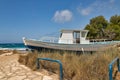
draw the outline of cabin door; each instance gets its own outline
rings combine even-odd
[[[80,42],[80,32],[74,32],[74,38],[75,42],[73,42],[79,44]]]

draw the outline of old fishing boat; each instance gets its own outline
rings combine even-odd
[[[34,50],[40,50],[38,51],[43,50],[59,50],[74,51],[79,51],[77,52],[82,51],[97,51],[102,47],[106,47],[110,45],[111,44],[96,44],[92,43],[88,40],[86,39],[88,32],[88,30],[61,30],[61,33],[57,43],[49,42],[44,42],[40,40],[31,39],[23,38],[23,41],[25,45],[26,46],[31,49]]]

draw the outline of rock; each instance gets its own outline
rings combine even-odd
[[[48,76],[44,76],[43,79],[44,80],[52,80],[54,79]]]
[[[0,72],[0,79],[1,80],[1,78],[5,77],[6,75],[2,72]]]
[[[8,79],[9,80],[22,80],[26,78],[26,76],[14,76]]]
[[[33,79],[34,80],[43,80],[43,76],[40,76]]]
[[[29,68],[24,65],[19,64],[18,59],[18,54],[14,54],[10,56],[5,56],[5,54],[2,56],[0,56],[0,80],[52,80],[54,79],[48,76],[44,76],[42,73],[35,71],[33,71]],[[9,55],[11,54],[6,54]]]

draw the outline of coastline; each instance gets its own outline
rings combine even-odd
[[[12,50],[25,51],[26,49],[26,45],[25,47],[23,43],[0,43],[0,50]]]
[[[13,50],[24,51],[27,49],[25,48],[0,48],[0,50]]]

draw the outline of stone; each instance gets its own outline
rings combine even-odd
[[[33,79],[34,80],[43,80],[43,76],[40,76]]]
[[[44,80],[52,80],[54,79],[48,76],[44,76],[43,79]]]
[[[30,79],[23,79],[26,80],[32,80]]]
[[[38,76],[34,74],[30,74],[32,75],[28,75],[28,78],[33,79]]]
[[[26,76],[14,76],[12,77],[11,77],[7,80],[22,80],[26,78]]]
[[[2,72],[0,72],[0,79],[1,80],[1,78],[5,77],[6,75]]]
[[[35,71],[33,71],[29,68],[24,65],[21,65],[18,61],[18,55],[12,54],[14,55],[9,56],[5,56],[4,54],[4,56],[0,56],[0,62],[1,60],[0,65],[0,80],[52,80],[54,79],[48,76],[44,76],[42,73]]]
[[[44,75],[39,72],[34,72],[34,74],[39,75],[37,76]]]

